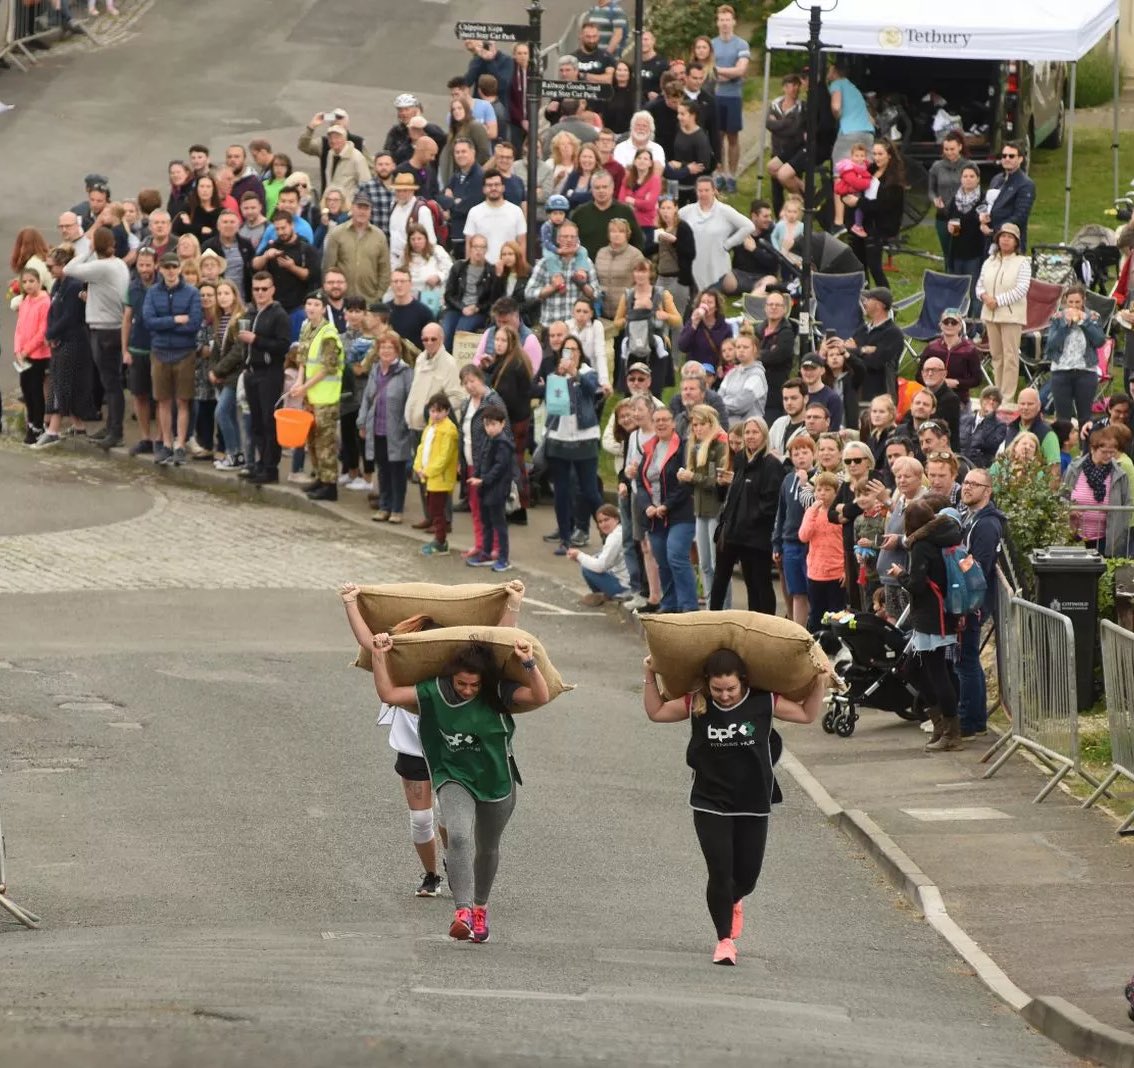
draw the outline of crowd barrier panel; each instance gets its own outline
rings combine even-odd
[[[1033,800],[1041,803],[1070,772],[1080,772],[1077,704],[1075,682],[1075,644],[1071,621],[1063,615],[1018,597],[1011,597],[1002,625],[1007,627],[1006,672],[1011,723],[1009,730],[981,759],[987,760],[1000,749],[1005,750],[984,774],[985,779],[992,777],[1014,753],[1022,749],[1033,754],[1052,771],[1052,776]]]
[[[1101,623],[1101,642],[1104,682],[1112,756],[1112,769],[1081,807],[1089,808],[1104,795],[1108,795],[1110,787],[1121,776],[1134,783],[1134,633],[1104,619]],[[1134,833],[1134,811],[1118,828],[1118,834]]]

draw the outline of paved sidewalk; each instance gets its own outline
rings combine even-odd
[[[1036,999],[1063,999],[1115,1033],[1100,1040],[1090,1021],[1075,1022],[1073,1008],[1041,1003],[1024,1010],[1024,1016],[1048,1035],[1082,1055],[1093,1055],[1107,1063],[1134,1066],[1134,1028],[1127,1016],[1121,989],[1134,970],[1134,925],[1131,921],[1134,881],[1134,841],[1118,838],[1114,821],[1103,812],[1079,810],[1077,801],[1058,789],[1041,804],[1030,803],[1040,784],[1039,771],[1021,756],[1015,756],[989,781],[980,779],[987,767],[978,761],[996,736],[956,753],[933,755],[921,751],[927,735],[891,714],[865,710],[850,740],[788,725],[784,737],[791,751],[849,815],[857,810],[878,826],[939,890],[949,915],[1027,996]],[[876,834],[867,847],[908,897],[917,897],[917,874],[901,873],[877,853],[886,841]]]

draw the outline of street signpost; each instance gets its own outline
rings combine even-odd
[[[491,42],[495,45],[525,43],[529,49],[527,88],[527,178],[526,185],[527,235],[526,250],[529,263],[534,263],[539,257],[539,228],[537,224],[540,155],[537,150],[541,100],[545,98],[564,100],[595,101],[609,99],[613,91],[611,84],[550,80],[542,79],[542,58],[540,54],[541,25],[543,9],[539,0],[532,0],[527,9],[529,25],[463,21],[455,23],[454,32],[457,39]]]
[[[608,83],[592,83],[580,81],[570,81],[548,80],[544,79],[541,84],[541,95],[546,98],[563,100],[568,99],[586,101],[596,101],[609,99],[612,95],[613,87]]]
[[[498,43],[507,43],[528,42],[531,30],[527,24],[506,24],[463,21],[456,23],[454,30],[455,36],[461,40],[480,40]]]

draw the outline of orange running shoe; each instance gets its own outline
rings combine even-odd
[[[735,944],[731,938],[726,938],[719,941],[713,955],[713,964],[733,966],[736,964],[736,957],[737,953]]]

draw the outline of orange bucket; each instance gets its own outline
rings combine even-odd
[[[305,446],[311,429],[314,423],[314,414],[306,409],[291,409],[281,408],[274,412],[277,440],[280,446],[286,448],[297,448]]]

